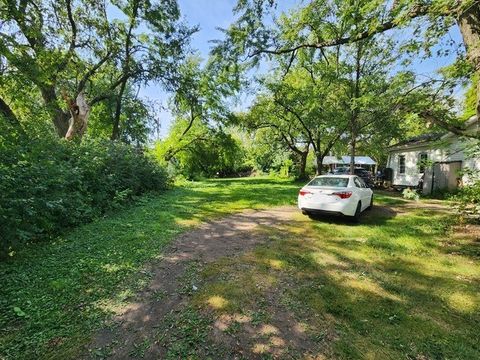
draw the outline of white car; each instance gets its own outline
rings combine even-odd
[[[304,215],[311,215],[319,213],[341,214],[358,219],[362,211],[369,209],[373,206],[373,192],[365,183],[362,179],[355,175],[327,175],[316,177],[301,189],[298,196],[298,206]]]

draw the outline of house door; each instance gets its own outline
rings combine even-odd
[[[458,187],[459,173],[461,169],[462,161],[455,161],[457,162],[442,163],[438,163],[434,164],[433,169],[433,190],[454,190]]]

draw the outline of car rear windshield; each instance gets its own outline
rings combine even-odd
[[[335,187],[347,187],[349,178],[337,177],[319,177],[314,179],[307,185],[312,186],[316,186]]]

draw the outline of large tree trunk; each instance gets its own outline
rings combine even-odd
[[[355,104],[355,107],[352,111],[350,122],[351,131],[350,154],[350,174],[354,176],[356,150],[357,130],[359,129],[358,124],[358,118],[359,114]],[[363,54],[362,50],[363,46],[362,42],[357,43],[356,56],[356,60],[354,86],[354,98],[351,100],[356,100],[360,98],[360,79],[362,74],[361,71],[361,62]]]
[[[474,68],[480,78],[480,2],[477,1],[467,9],[459,16],[458,23],[463,39],[467,52],[467,58]],[[480,118],[480,80],[477,85],[477,95],[476,112],[478,117]]]
[[[58,135],[63,138],[66,136],[69,126],[70,114],[62,109],[59,105],[58,99],[55,90],[54,86],[45,86],[40,89],[44,102],[49,113],[51,117],[53,123]]]
[[[90,107],[87,103],[83,91],[77,97],[75,102],[71,102],[69,105],[71,117],[68,129],[65,138],[69,140],[76,138],[81,139],[86,131],[87,127],[88,118],[90,111]]]
[[[317,175],[321,175],[322,174],[323,158],[324,158],[322,154],[318,151],[315,155],[316,157],[316,162],[317,170],[316,168]]]
[[[303,151],[300,155],[299,153],[300,158],[299,177],[301,179],[306,179],[306,167],[308,154],[308,150],[304,152]]]

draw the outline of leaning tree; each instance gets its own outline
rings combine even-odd
[[[140,0],[110,1],[82,1],[62,0],[58,1],[22,0],[16,1],[0,0],[0,55],[2,78],[0,85],[0,113],[13,124],[19,125],[20,121],[11,104],[15,102],[15,95],[1,86],[10,79],[32,88],[34,96],[38,93],[58,135],[67,139],[81,138],[86,131],[90,109],[102,100],[114,98],[116,102],[112,138],[119,138],[119,122],[123,99],[128,84],[155,80],[167,85],[178,80],[174,64],[182,58],[190,35],[196,29],[189,29],[179,21],[180,13],[176,0],[157,2]]]

